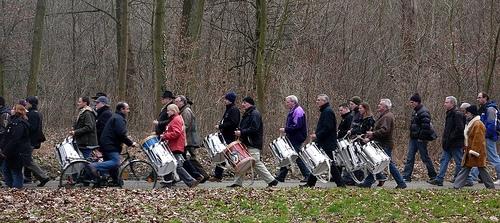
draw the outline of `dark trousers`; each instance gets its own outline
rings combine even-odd
[[[305,179],[308,179],[310,172],[308,168],[307,168],[305,164],[299,156],[296,160],[297,166],[298,166],[301,173]],[[279,171],[276,176],[276,179],[279,181],[285,181],[287,175],[289,170],[290,166],[284,166],[286,167],[281,167]],[[300,143],[298,144],[294,144],[292,145],[294,149],[298,154],[300,151],[301,144]]]
[[[185,152],[183,155],[185,159],[184,165],[184,169],[192,176],[196,178],[201,177],[207,178],[208,179],[210,177],[206,171],[203,168],[197,159],[196,152],[196,148],[192,147],[187,147],[185,148]],[[189,153],[190,157],[187,157],[187,153]]]
[[[21,153],[22,162],[24,169],[24,178],[29,181],[31,181],[32,177],[31,178],[32,174],[39,180],[47,179],[48,177],[47,175],[33,159],[32,155],[34,147],[30,147],[32,148],[30,149],[24,153]]]
[[[334,182],[336,183],[337,187],[345,187],[345,184],[341,176],[341,167],[337,166],[332,162],[331,165],[331,174]],[[317,181],[317,177],[312,174],[311,173],[308,179],[307,184],[307,185],[311,186],[315,186],[315,185]],[[325,152],[330,159],[333,160],[333,151],[325,151]]]

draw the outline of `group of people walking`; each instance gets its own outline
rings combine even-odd
[[[430,112],[423,104],[419,94],[412,95],[409,100],[409,104],[413,109],[409,131],[410,138],[405,166],[401,174],[392,159],[389,165],[389,172],[397,183],[396,189],[404,189],[411,182],[416,153],[419,153],[426,167],[430,184],[442,186],[449,162],[453,159],[455,163],[454,180],[454,188],[473,185],[475,181],[482,181],[487,188],[494,188],[495,184],[500,184],[500,180],[493,181],[485,168],[487,159],[494,167],[498,178],[500,178],[500,161],[496,148],[499,135],[498,107],[485,92],[479,92],[477,99],[479,106],[463,103],[459,108],[455,97],[449,96],[445,98],[446,119],[442,139],[442,152],[439,171],[437,173],[427,151],[428,142],[437,139]],[[306,113],[299,103],[299,99],[294,95],[285,96],[284,104],[288,111],[284,126],[277,130],[286,135],[293,148],[298,152],[309,137],[332,161],[338,146],[337,140],[347,137],[355,138],[364,144],[374,140],[390,158],[394,147],[394,134],[395,122],[391,100],[386,98],[380,99],[376,110],[378,115],[374,116],[369,105],[356,95],[346,103],[339,105],[338,110],[341,116],[339,126],[328,95],[320,93],[315,100],[319,113],[319,118],[314,132],[308,135]],[[129,146],[137,146],[127,135],[127,124],[126,117],[130,110],[129,105],[123,101],[116,104],[115,114],[111,111],[109,98],[103,93],[99,93],[94,97],[79,97],[77,104],[79,111],[74,125],[68,134],[72,136],[84,158],[89,158],[95,148],[99,148],[103,155],[103,162],[92,163],[87,167],[90,177],[97,179],[97,185],[103,172],[108,172],[115,184],[119,185],[118,172],[122,144]],[[50,180],[47,175],[32,159],[33,149],[37,149],[45,139],[42,129],[42,116],[37,110],[38,101],[37,97],[30,97],[15,104],[12,109],[6,107],[4,99],[0,97],[0,143],[3,178],[8,187],[22,188],[24,182],[30,182],[32,172],[40,182],[37,186],[43,186]],[[191,188],[208,180],[214,182],[222,181],[226,163],[216,164],[213,174],[209,174],[198,161],[197,148],[201,147],[201,140],[198,134],[196,117],[190,106],[192,102],[184,95],[175,95],[170,91],[165,91],[161,97],[162,108],[157,118],[153,122],[155,134],[165,141],[178,163],[176,171],[178,178]],[[221,120],[213,127],[221,133],[227,145],[238,139],[245,145],[249,153],[255,160],[255,172],[271,187],[285,181],[290,167],[281,167],[276,175],[272,175],[261,160],[264,139],[262,117],[255,105],[254,99],[248,96],[243,98],[241,103],[242,115],[236,104],[237,94],[229,91],[223,98],[225,110]],[[330,168],[331,179],[339,187],[354,185],[361,187],[370,187],[378,180],[377,186],[382,186],[387,179],[384,173],[373,175],[358,171],[352,174],[348,173],[334,161]],[[295,161],[303,177],[301,187],[314,187],[318,179],[305,164],[304,160],[299,158]],[[162,185],[169,188],[177,182],[175,174],[162,175]],[[241,187],[246,172],[236,173],[234,181],[229,187]]]

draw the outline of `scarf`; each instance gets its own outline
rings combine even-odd
[[[470,120],[465,127],[464,132],[465,141],[464,141],[465,143],[464,144],[466,148],[468,145],[468,132],[470,128],[475,123],[473,122],[480,121],[480,116],[476,116]]]

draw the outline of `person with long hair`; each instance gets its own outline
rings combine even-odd
[[[2,168],[5,182],[8,187],[15,188],[23,188],[23,180],[22,167],[23,167],[21,154],[30,150],[31,145],[30,143],[29,126],[26,108],[22,104],[17,104],[12,108],[10,120],[7,126],[7,131],[5,139],[6,139],[0,147],[2,149],[2,153],[5,158]]]

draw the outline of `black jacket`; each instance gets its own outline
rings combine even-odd
[[[223,136],[223,137],[227,144],[231,143],[231,142],[235,141],[235,137],[234,132],[238,127],[240,122],[240,112],[239,110],[233,102],[232,104],[226,105],[226,109],[224,113],[223,117],[219,124],[219,129]]]
[[[170,120],[167,113],[167,106],[171,104],[173,104],[173,102],[170,103],[165,105],[164,105],[159,115],[158,120],[157,118],[158,123],[156,126],[155,131],[156,135],[160,135],[166,130],[166,126],[167,126]]]
[[[35,108],[31,107],[33,108],[28,109],[27,118],[28,116],[28,122],[30,126],[30,138],[31,146],[32,146],[36,149],[40,148],[42,142],[45,141],[45,137],[43,133],[43,117],[41,113]]]
[[[352,118],[353,120],[353,114],[351,110],[350,112],[345,114],[341,115],[342,119],[338,127],[338,138],[343,138],[351,128]]]
[[[7,126],[10,119],[9,116],[10,118],[11,109],[8,108],[4,106],[0,107],[0,145],[2,145],[7,131]],[[1,150],[1,146],[0,148]]]
[[[5,156],[5,162],[9,168],[22,168],[22,161],[21,153],[25,153],[31,149],[30,136],[30,126],[27,120],[17,116],[12,116],[7,127],[7,131],[5,140],[1,146],[2,152]]]
[[[431,116],[429,110],[424,106],[420,104],[416,107],[415,108],[412,116],[410,128],[410,138],[413,139],[426,140],[430,140],[431,138],[434,133],[434,131],[431,126]]]
[[[464,130],[465,126],[464,119],[464,115],[455,108],[452,108],[446,112],[445,126],[442,138],[442,148],[445,150],[462,149],[464,145]]]
[[[123,142],[128,146],[132,146],[133,142],[128,138],[127,133],[127,122],[124,115],[120,112],[115,112],[105,126],[102,133],[100,140],[100,146],[102,151],[109,152],[121,152],[121,146]]]
[[[254,105],[245,111],[243,115],[241,120],[240,127],[241,134],[240,139],[245,145],[259,149],[262,149],[263,145],[263,124],[261,115],[258,111]]]
[[[96,115],[94,111],[90,107],[86,107],[79,111],[79,116],[73,127],[74,131],[74,139],[79,146],[95,146],[99,144],[97,144],[96,121]]]
[[[351,130],[353,132],[350,134],[355,135],[362,135],[369,131],[373,130],[375,122],[374,118],[372,116],[368,116],[370,117],[363,118],[360,124]]]
[[[325,151],[331,151],[336,149],[337,145],[337,140],[336,119],[335,114],[331,107],[329,103],[327,103],[320,107],[320,115],[316,129],[315,133],[316,137],[315,142],[319,145],[317,146],[321,148]]]
[[[102,134],[102,132],[107,122],[112,116],[113,113],[109,107],[110,106],[104,106],[97,110],[96,128],[97,136],[98,141],[99,141]]]

